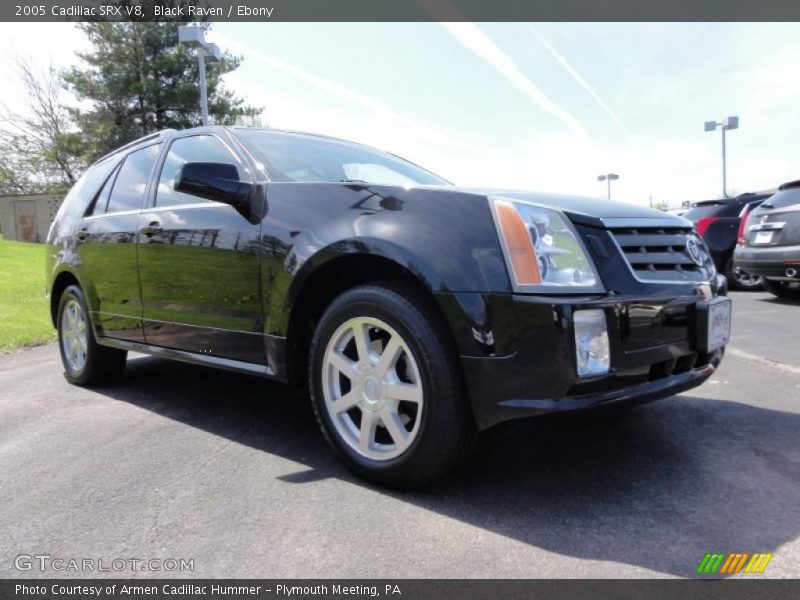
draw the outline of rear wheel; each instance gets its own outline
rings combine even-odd
[[[361,476],[380,483],[403,487],[423,484],[453,468],[467,453],[475,437],[475,429],[464,393],[456,354],[443,326],[426,298],[393,283],[358,287],[341,294],[325,312],[314,335],[310,359],[310,385],[315,412],[325,437],[348,466]]]
[[[735,267],[732,258],[725,263],[725,275],[731,289],[743,291],[749,291],[761,289],[763,285],[763,277],[749,274],[739,268]]]
[[[57,325],[60,352],[67,380],[75,385],[91,385],[111,380],[118,377],[124,369],[127,353],[121,350],[101,346],[96,342],[92,333],[88,310],[84,295],[78,286],[70,285],[64,291],[59,301]]]
[[[767,291],[780,298],[793,299],[800,299],[800,281],[796,282],[788,282],[765,279],[764,282],[764,287]]]

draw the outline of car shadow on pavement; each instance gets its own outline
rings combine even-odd
[[[769,552],[800,535],[797,508],[800,504],[800,415],[731,402],[684,395],[640,407],[552,417],[512,423],[487,432],[474,456],[455,473],[425,489],[409,492],[379,491],[406,502],[549,551],[577,558],[624,563],[679,576],[691,576],[706,552]],[[307,399],[290,393],[287,387],[255,378],[147,357],[131,360],[121,383],[99,389],[100,393],[247,446],[307,465],[282,481],[298,484],[335,477],[351,485],[365,486],[334,458],[320,435]]]
[[[776,304],[790,306],[800,306],[800,298],[784,298],[773,296],[768,297],[759,298],[760,301],[770,304]]]

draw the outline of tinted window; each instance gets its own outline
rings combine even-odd
[[[201,202],[213,202],[202,198],[176,191],[175,187],[183,165],[189,162],[211,162],[232,164],[236,166],[239,171],[239,177],[242,178],[242,171],[239,167],[239,162],[235,156],[220,139],[209,135],[200,135],[176,139],[171,145],[163,166],[158,185],[156,201],[156,206],[167,206]]]
[[[116,177],[108,202],[106,213],[141,209],[144,195],[151,172],[160,151],[160,144],[156,144],[134,152],[127,156]],[[94,214],[100,214],[97,209]]]
[[[357,180],[386,185],[444,185],[448,182],[425,170],[390,154],[353,143],[307,135],[252,129],[235,130],[236,135],[256,154],[262,158],[271,177],[276,180],[302,182],[341,182]]]
[[[783,191],[780,191],[765,201],[762,205],[765,209],[772,208],[784,208],[796,204],[800,204],[800,189],[796,188],[791,188]]]
[[[708,217],[730,217],[737,216],[741,210],[743,203],[734,201],[730,202],[724,202],[704,203],[696,205],[681,216],[695,222],[701,218]]]
[[[73,186],[65,198],[58,212],[57,218],[64,219],[65,223],[72,222],[80,218],[104,181],[117,163],[111,159],[102,163],[92,166]]]
[[[108,177],[101,190],[97,194],[95,201],[88,214],[93,215],[105,214],[109,198],[117,173],[120,169],[115,169],[115,171]]]

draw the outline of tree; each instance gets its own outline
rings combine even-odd
[[[68,113],[61,101],[61,81],[55,69],[51,66],[39,72],[29,61],[19,58],[16,61],[19,75],[24,87],[28,102],[28,110],[23,112],[14,111],[4,104],[0,106],[0,193],[11,193],[22,194],[38,192],[63,190],[75,182],[84,165],[81,159],[81,139],[70,122]]]
[[[177,31],[178,21],[163,22],[85,23],[79,25],[93,46],[92,51],[79,55],[88,67],[74,67],[64,74],[64,81],[80,101],[91,104],[89,109],[77,108],[71,110],[72,116],[81,131],[87,160],[91,160],[141,136],[167,128],[182,129],[200,125],[202,121],[199,104],[199,71],[196,57],[189,48],[178,44]],[[216,124],[233,124],[241,119],[258,115],[262,109],[245,105],[243,101],[222,85],[221,76],[237,68],[242,60],[225,52],[220,61],[208,61],[207,68],[209,115]]]

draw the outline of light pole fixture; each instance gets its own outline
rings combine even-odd
[[[190,46],[195,47],[198,59],[199,72],[200,100],[203,125],[208,125],[208,107],[207,86],[206,67],[205,63],[206,57],[210,60],[220,60],[221,56],[221,49],[215,44],[207,42],[205,38],[205,28],[191,25],[178,26],[178,35],[179,43],[184,43]]]
[[[715,131],[717,127],[721,127],[722,137],[722,196],[727,198],[726,171],[726,131],[729,130],[737,129],[739,125],[739,116],[730,116],[722,122],[708,121],[704,123],[704,131],[708,132]]]
[[[611,180],[619,180],[619,174],[609,173],[610,174],[600,175],[597,178],[598,181],[607,181],[607,195],[608,199],[611,199]]]

